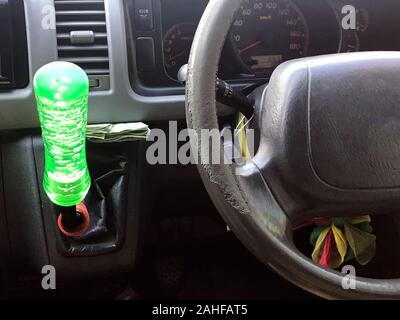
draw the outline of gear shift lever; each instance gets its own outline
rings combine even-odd
[[[54,62],[44,66],[38,70],[34,78],[34,88],[44,144],[45,162],[43,185],[45,191],[50,200],[60,208],[61,213],[58,224],[62,232],[68,236],[77,236],[83,234],[87,228],[89,217],[83,203],[79,204],[85,197],[90,187],[91,182],[86,160],[86,134],[88,101],[89,83],[87,75],[80,67],[68,62]]]

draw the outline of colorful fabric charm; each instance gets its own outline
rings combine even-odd
[[[310,237],[310,241],[314,248],[312,255],[313,261],[325,267],[334,269],[339,267],[345,262],[354,258],[360,265],[365,265],[371,261],[375,254],[376,246],[376,236],[372,234],[372,228],[370,224],[371,220],[368,215],[350,218],[314,219],[306,225],[312,224],[315,225]]]

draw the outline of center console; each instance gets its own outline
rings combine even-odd
[[[144,158],[146,146],[144,142],[136,142],[102,145],[87,143],[87,158],[92,180],[92,186],[84,201],[90,213],[91,219],[88,231],[81,237],[72,238],[64,236],[57,227],[57,210],[43,191],[43,172],[44,156],[42,140],[38,134],[30,134],[26,132],[5,131],[0,134],[0,142],[2,162],[0,204],[0,251],[2,263],[6,273],[16,273],[40,275],[41,268],[47,264],[56,267],[58,277],[67,279],[85,277],[110,276],[133,270],[138,254],[144,220],[152,203],[151,178]]]

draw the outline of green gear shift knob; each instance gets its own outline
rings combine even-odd
[[[89,82],[86,74],[81,68],[74,64],[66,62],[54,62],[44,66],[37,71],[33,82],[43,139],[45,155],[45,164],[43,184],[45,192],[53,203],[62,207],[74,206],[84,199],[90,187],[90,178],[86,158],[86,135],[88,102]]]

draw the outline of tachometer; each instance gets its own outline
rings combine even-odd
[[[245,0],[233,22],[232,31],[233,41],[242,62],[249,72],[259,76],[268,76],[281,62],[305,56],[308,48],[309,34],[307,24],[303,15],[296,5],[290,0],[272,0],[265,1],[249,0]]]
[[[163,43],[164,59],[164,63],[167,74],[173,79],[177,79],[177,74],[181,66],[189,62],[188,61],[192,43],[197,26],[193,23],[182,23],[174,26],[167,31],[164,37]]]

